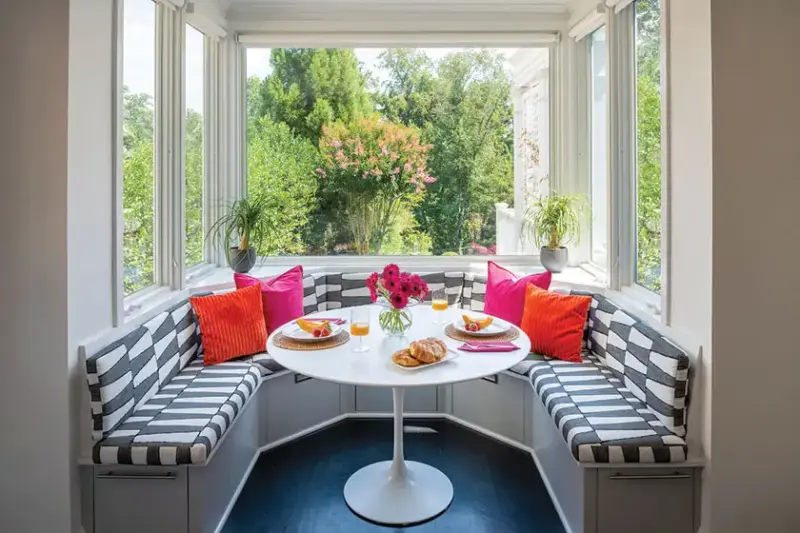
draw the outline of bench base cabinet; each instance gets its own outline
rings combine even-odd
[[[481,379],[452,384],[452,414],[457,418],[522,444],[525,440],[526,388],[530,388],[526,380],[503,374],[500,374]]]
[[[367,413],[393,413],[392,389],[383,387],[375,387],[355,386],[355,400],[356,412]],[[438,400],[437,386],[429,387],[410,387],[405,390],[403,409],[404,413],[430,413],[437,412]]]
[[[575,460],[550,416],[537,396],[533,394],[531,405],[532,455],[568,533],[695,533],[699,530],[700,507],[700,485],[701,467],[688,467],[677,464],[630,464],[593,466],[579,463]]]

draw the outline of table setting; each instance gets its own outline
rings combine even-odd
[[[419,276],[401,272],[396,265],[389,265],[381,273],[372,273],[365,281],[373,304],[322,311],[291,321],[272,333],[268,341],[268,352],[280,364],[290,370],[309,377],[350,385],[392,388],[394,410],[394,450],[392,459],[368,465],[353,474],[344,486],[345,501],[353,512],[369,521],[389,525],[410,525],[430,519],[445,511],[452,501],[453,487],[448,477],[437,469],[425,464],[403,459],[403,400],[406,390],[416,387],[442,385],[487,377],[508,369],[526,358],[530,350],[530,340],[518,327],[502,319],[473,311],[454,308],[444,288],[431,289]]]

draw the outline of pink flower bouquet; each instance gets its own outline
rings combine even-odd
[[[390,335],[403,335],[407,329],[411,326],[412,318],[410,311],[406,309],[410,303],[422,302],[429,293],[428,285],[419,275],[400,272],[397,265],[389,264],[383,270],[381,274],[374,272],[367,278],[366,283],[373,303],[381,301],[385,308],[380,314],[379,323],[382,329]]]

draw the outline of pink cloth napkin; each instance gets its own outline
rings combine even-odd
[[[520,349],[518,346],[508,341],[471,341],[464,344],[458,348],[460,350],[474,352],[508,352]]]
[[[347,322],[346,319],[341,318],[329,317],[310,317],[306,319],[315,322],[329,321],[329,322],[337,325],[341,325]]]

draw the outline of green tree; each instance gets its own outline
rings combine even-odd
[[[437,66],[429,115],[422,138],[433,146],[429,160],[431,171],[438,179],[415,212],[421,227],[431,235],[434,255],[449,252],[462,253],[475,235],[468,231],[467,222],[477,214],[481,230],[478,243],[490,245],[495,242],[495,202],[513,202],[512,120],[513,112],[510,95],[510,84],[502,55],[486,50],[470,50],[447,55]]]
[[[366,78],[352,49],[279,48],[272,50],[270,60],[272,71],[263,83],[261,89],[261,105],[260,116],[269,116],[273,121],[286,123],[294,134],[302,136],[317,144],[322,126],[338,120],[348,122],[372,112],[372,104],[366,86]]]
[[[304,253],[306,249],[303,237],[308,228],[310,218],[316,207],[317,180],[315,170],[319,164],[319,152],[308,140],[293,134],[286,124],[274,122],[263,116],[254,123],[248,143],[248,170],[247,191],[250,198],[265,199],[268,207],[269,225],[274,229],[271,238],[256,251],[262,256]]]
[[[636,99],[637,121],[637,279],[640,284],[658,293],[661,289],[661,208],[662,204],[661,129],[660,46],[660,0],[639,0],[636,4]]]
[[[185,139],[185,246],[186,265],[191,266],[203,262],[203,249],[205,237],[203,225],[204,161],[203,141],[204,137],[204,124],[202,114],[188,108],[186,112]]]
[[[154,284],[154,192],[155,188],[154,171],[154,121],[153,100],[150,95],[143,93],[131,93],[126,86],[123,90],[123,267],[123,287],[125,296]]]
[[[325,127],[319,144],[324,166],[318,171],[324,195],[336,212],[344,214],[358,254],[380,254],[385,240],[393,225],[400,220],[401,213],[419,203],[429,185],[437,181],[430,175],[427,164],[427,154],[431,147],[420,143],[418,129],[397,124],[374,117],[357,119],[349,124],[339,122]]]

